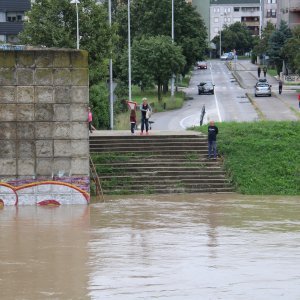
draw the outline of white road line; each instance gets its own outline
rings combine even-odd
[[[219,108],[218,101],[216,93],[214,93],[214,95],[216,106],[219,119],[220,122],[222,122],[222,120]],[[214,84],[213,74],[212,76],[212,72],[211,70],[211,75],[212,81]]]
[[[193,116],[194,115],[191,115],[186,117],[180,121],[180,126],[184,129],[188,128],[187,127],[183,125],[183,122],[187,119]]]

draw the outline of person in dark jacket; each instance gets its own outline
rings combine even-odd
[[[152,111],[150,104],[148,104],[148,102],[147,98],[143,98],[143,101],[141,105],[140,104],[141,118],[141,131],[140,135],[144,135],[143,134],[144,129],[146,129],[146,135],[148,135],[149,123],[149,118]]]
[[[257,70],[258,74],[258,78],[260,78],[261,71],[261,67],[259,65]]]
[[[278,88],[279,86],[279,94],[283,93],[282,92],[283,83],[281,79],[279,79]]]
[[[211,158],[212,154],[215,160],[217,157],[217,147],[216,143],[218,131],[218,127],[216,126],[215,125],[214,121],[210,121],[209,123],[208,130],[208,158]]]

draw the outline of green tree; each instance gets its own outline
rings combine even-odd
[[[282,68],[283,61],[286,57],[284,55],[282,51],[282,48],[287,40],[292,37],[291,31],[288,26],[286,22],[282,21],[281,21],[279,29],[276,29],[270,36],[267,52],[268,55],[270,60],[270,63],[275,65],[278,74],[281,72]]]
[[[40,46],[66,48],[76,48],[76,9],[74,4],[71,4],[69,0],[36,0],[32,5],[32,9],[27,13],[28,19],[24,24],[24,30],[21,32],[20,37],[22,43],[36,46]],[[107,10],[106,6],[97,4],[95,0],[80,0],[80,4],[78,4],[79,14],[80,44],[80,48],[89,52],[90,75],[90,83],[94,84],[108,77],[108,60],[111,54],[112,46],[116,39],[115,31],[115,27],[110,28],[108,22]]]
[[[287,58],[287,64],[291,71],[300,74],[300,50],[299,52],[300,46],[300,26],[296,26],[292,31],[292,36],[291,38],[287,40],[282,49],[282,55]]]
[[[185,59],[182,53],[181,47],[172,42],[171,38],[166,36],[161,36],[147,37],[149,36],[138,39],[134,39],[132,47],[132,74],[133,80],[137,81],[149,80],[149,78],[154,80],[158,88],[158,100],[161,101],[162,86],[164,82],[168,81],[172,74],[177,74],[181,71],[185,64]]]
[[[251,50],[253,46],[253,38],[250,32],[246,26],[247,25],[240,23],[242,22],[237,22],[230,25],[229,26],[225,25],[224,29],[221,32],[221,44],[222,50],[221,52],[225,51],[226,52],[232,51],[234,48],[238,53],[243,54]],[[216,44],[219,50],[220,44],[220,35],[216,35],[212,41],[212,42]]]
[[[263,30],[262,32],[261,39],[257,38],[254,42],[255,45],[253,49],[253,53],[255,56],[259,56],[261,57],[266,53],[269,46],[269,42],[271,34],[275,31],[275,25],[269,21],[268,21],[266,26]]]
[[[186,62],[184,69],[182,71],[184,76],[197,59],[203,59],[207,45],[206,40],[207,36],[204,22],[193,6],[187,3],[183,0],[176,0],[174,3],[174,39],[177,45],[181,46]],[[162,35],[171,37],[172,19],[171,12],[172,14],[171,6],[172,2],[169,0],[140,0],[131,2],[131,35],[132,39],[140,39],[144,36],[160,36]],[[127,4],[119,5],[116,16],[116,20],[119,25],[120,44],[121,52],[126,51],[128,34]]]

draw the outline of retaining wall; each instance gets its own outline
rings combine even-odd
[[[89,199],[89,135],[87,125],[87,109],[89,96],[88,69],[88,61],[87,52],[75,50],[33,49],[17,51],[0,51],[0,205],[33,204],[53,203],[58,204],[74,204],[87,203]]]

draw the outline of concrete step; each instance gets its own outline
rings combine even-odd
[[[99,152],[108,154],[113,152],[124,153],[129,153],[127,152],[136,153],[146,153],[153,154],[154,152],[157,154],[172,155],[177,154],[185,155],[194,154],[203,155],[207,154],[207,149],[201,148],[203,149],[196,149],[192,148],[188,149],[189,148],[183,149],[179,149],[175,146],[174,149],[151,148],[144,149],[146,148],[141,148],[141,149],[134,147],[126,147],[120,148],[106,147],[108,148],[100,147],[93,147],[95,148],[90,148],[90,152],[93,153],[99,153]]]
[[[104,193],[107,194],[142,194],[159,194],[180,193],[232,193],[235,191],[230,187],[222,187],[218,188],[212,187],[190,188],[180,187],[175,188],[164,187],[162,188],[155,188],[140,190],[128,188],[124,189],[120,189],[106,190],[104,188]]]
[[[221,160],[211,160],[207,159],[207,138],[203,136],[188,135],[168,136],[165,135],[161,136],[136,136],[90,137],[90,151],[95,156],[94,163],[103,186],[104,194],[169,193],[193,193],[232,192],[233,189],[223,170]]]

